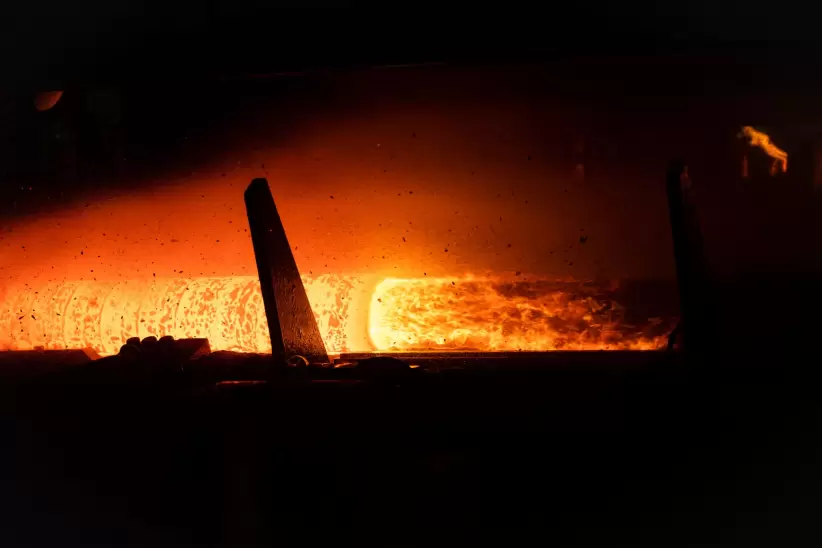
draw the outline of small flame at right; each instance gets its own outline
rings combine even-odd
[[[770,157],[774,159],[771,169],[771,175],[775,175],[780,169],[784,174],[787,170],[788,164],[788,153],[776,146],[767,134],[757,130],[751,126],[743,126],[739,137],[747,139],[749,144],[753,147],[757,147],[761,149]],[[747,157],[743,161],[743,177],[747,177],[748,173]]]

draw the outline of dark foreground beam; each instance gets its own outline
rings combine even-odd
[[[274,358],[282,362],[296,355],[302,356],[313,362],[328,363],[328,357],[279,215],[266,178],[252,180],[244,195],[257,267],[269,330]]]
[[[716,349],[717,344],[716,315],[707,269],[703,238],[692,194],[692,182],[689,176],[687,167],[682,161],[676,160],[669,164],[666,181],[669,209],[680,301],[682,341],[686,352],[696,355],[704,355]]]

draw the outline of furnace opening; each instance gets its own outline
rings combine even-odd
[[[129,337],[207,337],[213,350],[266,353],[271,350],[242,197],[243,188],[256,176],[269,181],[328,352],[635,350],[663,349],[677,318],[676,291],[665,195],[659,169],[636,155],[638,149],[654,153],[641,116],[622,126],[617,110],[558,93],[548,73],[507,69],[474,71],[427,68],[398,71],[371,71],[324,75],[300,75],[193,90],[139,86],[123,89],[65,90],[48,110],[31,106],[32,146],[42,148],[42,162],[32,162],[3,226],[0,349],[52,349],[92,347],[102,355],[115,354]]]

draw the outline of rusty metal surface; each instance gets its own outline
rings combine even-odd
[[[276,360],[285,360],[294,355],[304,356],[313,362],[328,363],[328,357],[279,215],[266,179],[254,179],[246,190],[244,195],[252,239],[272,346],[272,353]]]

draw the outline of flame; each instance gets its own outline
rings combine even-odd
[[[306,290],[327,349],[331,354],[347,351],[454,350],[653,349],[664,345],[665,334],[627,324],[623,308],[611,299],[607,290],[588,284],[548,281],[513,282],[494,277],[432,278],[410,279],[388,278],[373,286],[363,276],[303,276]],[[29,288],[10,291],[0,312],[0,348],[17,349],[93,348],[102,355],[116,354],[128,338],[171,335],[176,338],[207,337],[213,349],[265,353],[271,349],[259,283],[254,276],[229,277],[118,282],[70,282],[50,284],[35,291]],[[660,323],[651,319],[651,329]]]
[[[377,286],[371,301],[369,330],[372,341],[377,348],[385,350],[542,350],[656,349],[663,345],[665,337],[646,335],[641,330],[624,322],[624,309],[608,297],[606,292],[596,286],[575,282],[537,281],[513,281],[495,277],[461,279],[447,278],[423,279],[386,279]]]
[[[788,154],[779,148],[771,142],[770,138],[766,133],[758,131],[749,125],[742,128],[742,136],[747,137],[751,146],[759,147],[769,156],[775,160],[771,170],[772,176],[776,171],[777,165],[780,165],[783,173],[787,171],[787,166]]]

